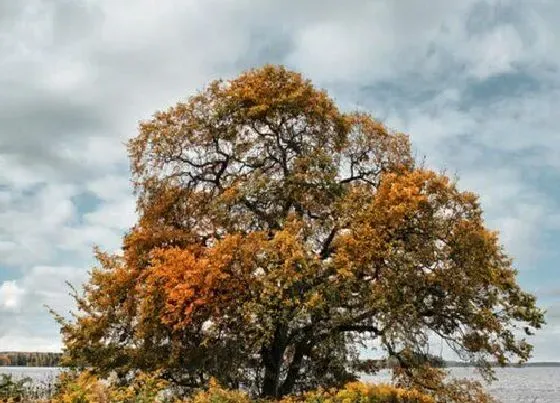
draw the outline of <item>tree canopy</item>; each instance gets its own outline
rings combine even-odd
[[[422,382],[422,363],[413,358],[424,355],[431,337],[439,337],[464,359],[484,365],[490,361],[527,360],[532,348],[521,336],[543,325],[543,313],[536,305],[535,298],[518,287],[512,262],[500,245],[497,233],[486,229],[477,195],[459,190],[455,182],[414,162],[408,136],[392,131],[366,113],[342,113],[331,98],[299,74],[281,67],[268,65],[227,81],[214,81],[197,94],[139,124],[139,134],[128,143],[132,174],[137,200],[138,222],[124,237],[122,254],[112,255],[97,250],[98,263],[83,291],[74,293],[79,310],[70,322],[60,317],[67,365],[92,367],[98,372],[160,369],[171,382],[189,389],[206,384],[212,376],[230,388],[243,387],[262,396],[277,397],[318,386],[337,386],[357,377],[352,369],[361,349],[374,339],[390,358],[398,360],[402,382]]]

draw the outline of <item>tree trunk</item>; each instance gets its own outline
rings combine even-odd
[[[293,358],[288,368],[287,375],[285,380],[280,388],[279,393],[280,397],[292,393],[296,382],[298,379],[301,366],[304,356],[308,352],[309,348],[306,342],[300,342],[296,346]]]
[[[262,355],[265,371],[263,383],[263,388],[261,394],[262,398],[276,398],[280,396],[279,384],[280,380],[280,374],[284,353],[286,349],[286,340],[287,330],[285,326],[279,325],[276,328],[273,340],[270,346],[263,348]]]

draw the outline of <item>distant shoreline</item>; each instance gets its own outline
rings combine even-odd
[[[0,367],[27,367],[50,368],[60,367],[59,366],[62,353],[48,352],[33,352],[11,351],[0,351]]]
[[[30,369],[36,368],[40,369],[41,368],[51,368],[55,369],[60,368],[64,368],[60,366],[42,366],[24,365],[0,365],[0,368],[32,368]]]
[[[556,367],[560,367],[560,362],[531,362],[523,364],[508,364],[503,367],[505,368],[541,368]],[[475,365],[469,363],[455,362],[445,362],[445,368],[475,368]],[[501,366],[497,364],[491,365],[496,368],[500,368]]]

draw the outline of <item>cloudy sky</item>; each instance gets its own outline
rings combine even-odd
[[[538,295],[542,306],[548,308],[548,327],[533,339],[537,360],[560,360],[560,279],[557,263],[560,259],[560,133],[554,117],[560,101],[560,3],[556,0],[423,1],[409,0],[292,1],[206,0],[202,1],[110,0],[0,0],[0,350],[60,350],[59,330],[43,305],[48,304],[65,313],[72,308],[63,282],[81,283],[92,264],[92,244],[116,251],[122,234],[136,220],[124,142],[135,134],[138,121],[150,117],[153,112],[184,99],[213,78],[233,77],[246,68],[278,62],[300,71],[330,93],[343,108],[368,110],[392,128],[409,133],[419,157],[425,157],[429,165],[460,177],[460,187],[480,192],[488,225],[501,231],[503,243],[519,267],[521,285]]]

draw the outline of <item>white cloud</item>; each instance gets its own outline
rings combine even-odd
[[[68,314],[69,308],[73,305],[73,301],[69,294],[70,289],[66,286],[65,280],[78,287],[86,279],[87,273],[86,268],[63,266],[35,266],[25,271],[23,278],[17,281],[5,281],[0,287],[0,344],[2,350],[35,351],[59,351],[62,343],[58,337],[53,337],[53,333],[56,334],[56,327],[48,309],[51,308],[61,314]]]
[[[121,175],[112,174],[96,178],[88,183],[87,184],[87,189],[92,192],[98,197],[103,200],[110,201],[118,200],[131,194],[132,186],[130,179],[126,176],[121,174]]]
[[[243,68],[267,62],[282,62],[304,73],[333,94],[341,105],[357,104],[386,120],[391,127],[410,133],[419,156],[426,155],[430,165],[460,175],[460,186],[480,192],[489,225],[502,231],[502,240],[522,268],[538,267],[543,255],[552,253],[544,238],[558,236],[560,196],[539,182],[540,175],[560,179],[560,146],[554,107],[560,100],[560,81],[556,75],[560,62],[558,47],[560,6],[554,2],[494,0],[432,1],[428,13],[423,2],[409,1],[343,2],[328,0],[300,2],[205,1],[131,2],[98,1],[52,2],[36,1],[0,3],[0,121],[0,267],[11,267],[10,278],[2,280],[1,296],[10,294],[19,311],[0,311],[0,323],[10,323],[8,335],[0,330],[0,346],[12,349],[50,349],[59,346],[58,331],[41,306],[47,300],[65,310],[72,304],[64,295],[64,278],[80,282],[91,261],[91,245],[98,244],[113,251],[119,247],[121,234],[135,221],[134,200],[128,180],[125,139],[135,134],[138,121],[200,89],[212,78],[233,76]],[[535,86],[529,91],[491,87],[490,83],[507,75],[527,77]],[[32,321],[45,320],[45,334],[33,335]],[[79,201],[84,194],[93,194],[96,200],[87,206]],[[550,351],[555,346],[543,341],[543,349]]]
[[[69,60],[60,60],[48,66],[44,74],[43,82],[46,90],[65,93],[70,93],[78,88],[82,87],[89,78],[89,73],[84,63],[71,59]]]
[[[45,178],[44,172],[35,172],[28,167],[20,165],[14,157],[8,154],[0,155],[0,183],[9,185],[16,189],[25,189],[43,182]]]
[[[40,259],[48,259],[54,256],[56,245],[52,244],[61,228],[71,224],[76,217],[76,208],[69,199],[75,194],[76,189],[74,186],[52,183],[42,185],[37,190],[26,192],[12,191],[13,198],[3,206],[0,212],[0,239],[3,243],[4,252],[0,258],[0,264],[7,265],[14,265],[31,263]]]
[[[85,214],[84,218],[87,223],[91,225],[120,230],[129,228],[133,226],[136,220],[135,207],[135,200],[131,197],[115,202],[104,203],[101,208],[93,212]]]
[[[31,332],[23,332],[18,329],[8,329],[3,332],[0,332],[0,344],[5,351],[23,351],[21,350],[29,351],[52,352],[60,352],[62,348],[61,342],[52,336],[46,337],[41,337],[36,335]],[[23,346],[22,341],[26,342]]]
[[[455,45],[462,32],[461,23],[473,1],[454,2],[436,1],[431,3],[430,12],[426,14],[424,4],[413,2],[369,2],[355,3],[353,7],[341,4],[324,7],[317,17],[309,16],[309,21],[295,31],[295,47],[288,59],[289,64],[296,66],[318,80],[328,82],[339,81],[363,84],[377,80],[391,79],[402,74],[415,73],[431,76],[441,70],[444,60],[441,54],[440,43]]]
[[[88,267],[54,266],[35,266],[25,272],[25,276],[22,282],[22,287],[26,292],[26,297],[23,301],[25,305],[24,309],[28,312],[32,313],[37,311],[41,312],[45,311],[44,305],[47,305],[57,311],[66,310],[72,301],[68,294],[70,290],[65,284],[66,280],[77,287],[87,278]]]
[[[3,310],[12,310],[17,308],[24,293],[24,290],[17,285],[15,281],[4,281],[0,286],[0,312]]]
[[[499,74],[508,73],[515,69],[515,63],[521,61],[525,52],[524,46],[517,32],[513,26],[509,25],[505,25],[496,28],[491,32],[480,37],[476,37],[471,40],[471,47],[469,50],[471,62],[469,73],[478,79],[482,80]]]
[[[127,157],[125,143],[124,139],[120,140],[118,136],[109,137],[95,136],[89,136],[73,142],[60,145],[60,149],[57,153],[60,157],[77,165],[81,165],[87,169],[99,169],[103,172],[110,172],[117,165],[125,163]]]

